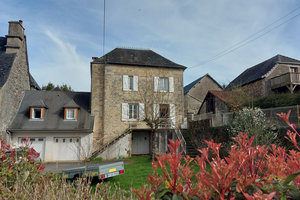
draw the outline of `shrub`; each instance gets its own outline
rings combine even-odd
[[[286,93],[288,94],[275,94],[265,97],[255,100],[253,104],[255,107],[259,107],[263,109],[265,108],[282,107],[286,106],[299,105],[300,103],[300,94],[290,94]]]
[[[1,139],[0,156],[1,160],[0,165],[0,183],[8,189],[12,189],[16,182],[21,183],[29,182],[33,182],[37,183],[41,181],[42,176],[41,174],[45,167],[36,159],[40,156],[33,148],[30,148],[30,144],[27,137],[24,142],[24,146],[20,147],[21,151],[17,152],[16,149],[12,149],[9,145],[5,145],[4,141]]]
[[[249,139],[247,134],[240,133],[232,139],[237,143],[231,146],[231,150],[228,157],[222,159],[219,154],[221,144],[213,141],[205,141],[208,147],[200,149],[201,155],[193,159],[188,156],[183,157],[181,152],[177,153],[181,141],[170,141],[169,149],[171,153],[162,155],[156,157],[158,161],[153,161],[153,165],[154,173],[148,176],[147,180],[150,184],[150,189],[145,186],[138,190],[134,190],[140,199],[145,199],[149,200],[153,197],[156,199],[204,199],[245,199],[249,200],[260,199],[299,199],[300,195],[300,169],[300,149],[296,139],[300,134],[296,131],[295,126],[288,121],[289,114],[279,114],[286,122],[292,130],[287,132],[287,137],[297,149],[286,152],[285,148],[279,147],[273,144],[269,146],[252,146],[254,136]],[[158,167],[162,169],[164,175],[160,176],[157,172]],[[197,173],[193,169],[194,164],[201,169]],[[212,158],[208,156],[210,150],[213,154]],[[210,170],[207,170],[207,166],[210,166]]]
[[[243,109],[237,112],[234,117],[230,125],[229,132],[231,136],[231,137],[235,137],[241,132],[247,133],[249,137],[255,136],[254,143],[254,145],[268,145],[272,143],[276,142],[278,133],[277,134],[277,130],[276,126],[270,124],[262,110],[259,108],[243,108]]]

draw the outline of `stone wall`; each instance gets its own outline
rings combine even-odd
[[[10,44],[12,48],[7,48],[5,53],[16,53],[16,55],[7,80],[6,82],[0,90],[0,131],[4,139],[6,139],[6,129],[8,125],[17,112],[20,103],[23,97],[25,90],[30,90],[29,77],[29,70],[27,58],[26,39],[22,25],[18,22],[10,22],[10,26],[9,35],[7,39],[7,44]]]
[[[175,113],[176,125],[179,126],[182,122],[184,114],[183,85],[183,70],[181,69],[150,67],[131,66],[119,65],[105,65],[92,63],[91,69],[92,77],[92,113],[95,117],[94,130],[94,141],[103,141],[104,144],[123,132],[129,127],[133,127],[137,129],[148,129],[144,121],[122,121],[122,103],[145,103],[145,110],[147,110],[148,103],[143,99],[149,99],[157,103],[175,104]],[[163,92],[159,93],[153,91],[154,77],[174,77],[174,92]],[[123,91],[123,75],[138,76],[138,91]],[[132,137],[127,137],[129,141],[131,138]],[[127,142],[131,145],[131,141]],[[146,116],[149,113],[145,113]]]
[[[221,91],[222,89],[217,83],[208,76],[205,76],[186,94],[185,95],[185,115],[188,113],[192,113],[196,114],[198,111],[206,95],[209,90],[214,90]]]

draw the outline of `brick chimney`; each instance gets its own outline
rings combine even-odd
[[[6,49],[6,53],[16,53],[22,46],[25,39],[24,30],[23,25],[22,27],[23,21],[21,20],[17,21],[11,21],[9,22],[9,26],[8,35],[6,35],[7,40]]]

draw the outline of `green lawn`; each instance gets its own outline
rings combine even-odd
[[[125,174],[117,176],[109,180],[110,184],[115,185],[113,184],[118,184],[123,189],[128,190],[132,187],[138,189],[145,184],[148,184],[146,179],[150,173],[151,175],[153,171],[152,168],[152,161],[151,156],[133,156],[127,160],[128,164],[125,164]]]

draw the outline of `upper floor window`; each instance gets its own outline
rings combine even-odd
[[[44,108],[42,107],[31,107],[30,110],[30,119],[44,119]]]
[[[162,118],[170,118],[170,115],[169,104],[159,104],[159,117]]]
[[[292,73],[296,73],[297,71],[297,67],[290,67],[290,72]]]
[[[128,104],[129,111],[128,115],[129,114],[128,118],[130,119],[134,119],[137,120],[138,118],[138,104]]]
[[[77,108],[65,108],[65,117],[63,117],[67,120],[77,120],[77,112],[78,112]]]
[[[138,76],[133,76],[123,75],[123,91],[138,91]]]
[[[168,92],[169,90],[169,83],[167,82],[169,82],[168,78],[159,78],[159,90],[162,92]]]
[[[154,77],[154,91],[157,92],[174,92],[174,78],[172,77]]]

